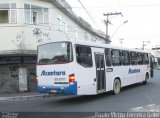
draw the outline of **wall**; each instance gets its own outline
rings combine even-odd
[[[19,81],[18,72],[18,68],[24,66],[22,67],[26,67],[27,69],[28,86],[28,91],[36,91],[35,77],[36,73],[35,65],[32,65],[28,64],[26,65],[1,65],[0,68],[0,93],[7,92],[18,92],[19,90],[19,84],[18,79]]]
[[[95,36],[94,36],[87,31],[83,29],[72,20],[65,14],[52,4],[48,2],[39,0],[0,0],[0,4],[3,3],[16,3],[18,9],[17,10],[17,23],[11,24],[0,24],[0,54],[7,55],[9,51],[14,51],[14,55],[18,54],[17,53],[16,51],[27,50],[35,50],[37,49],[37,45],[54,41],[67,40],[81,40],[92,41],[100,43],[104,43],[104,41]],[[35,91],[35,70],[36,66],[34,64],[28,65],[18,64],[20,65],[13,65],[10,64],[6,65],[0,65],[0,93],[3,92],[16,92],[19,90],[18,81],[18,67],[20,66],[24,66],[27,68],[28,72],[28,90],[31,91]],[[30,24],[25,24],[24,21],[24,3],[29,4],[45,7],[49,8],[49,24],[36,25]],[[67,25],[67,32],[60,31],[58,28],[58,19],[57,21],[58,16],[60,16],[66,21]]]
[[[1,43],[0,44],[0,51],[11,50],[18,50],[16,49],[23,50],[36,50],[37,45],[44,43],[50,42],[58,40],[58,41],[63,40],[81,40],[92,41],[96,42],[103,43],[104,41],[95,36],[94,36],[86,31],[80,27],[65,14],[58,9],[53,5],[50,3],[42,1],[36,0],[1,0],[1,2],[7,3],[7,1],[11,1],[12,3],[17,2],[17,8],[21,8],[22,9],[17,9],[17,18],[18,22],[15,24],[0,24],[0,35],[1,33],[0,39]],[[49,24],[43,25],[39,25],[25,24],[24,21],[24,3],[31,4],[44,7],[48,7],[49,9]],[[67,25],[67,32],[65,33],[62,31],[58,30],[58,19],[57,21],[58,16],[60,16],[66,21]],[[7,48],[6,46],[7,44]]]

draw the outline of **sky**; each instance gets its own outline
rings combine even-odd
[[[145,48],[150,48],[154,46],[160,45],[160,0],[80,0],[81,2],[85,7],[89,14],[89,16],[87,13],[80,3],[79,0],[66,0],[71,6],[73,11],[79,16],[80,16],[92,25],[93,28],[106,32],[106,28],[104,22],[105,19],[106,21],[106,16],[102,15],[105,13],[105,14],[109,13],[122,12],[123,15],[109,16],[109,18],[112,24],[110,24],[108,28],[112,43],[114,45],[126,47],[137,48],[142,48],[143,42],[146,45]],[[129,21],[125,24],[124,21]],[[122,39],[122,43],[120,43],[121,38]]]

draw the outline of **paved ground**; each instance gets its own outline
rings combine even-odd
[[[5,101],[20,100],[32,99],[37,98],[42,98],[48,96],[47,94],[42,94],[35,92],[22,92],[20,93],[4,93],[2,94],[1,92],[0,97],[0,101]]]

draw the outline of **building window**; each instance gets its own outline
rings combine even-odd
[[[45,8],[33,5],[28,4],[24,4],[24,6],[25,12],[24,10],[25,14],[25,23],[34,24],[48,24],[49,22],[48,8]]]
[[[1,10],[0,13],[0,23],[8,23],[9,17],[8,19],[9,14],[8,16],[8,10]]]
[[[96,42],[96,40],[92,35],[91,40],[92,42]]]
[[[63,20],[62,25],[62,31],[65,32],[65,22]]]
[[[32,20],[33,24],[38,24],[38,13],[36,12],[32,12]],[[39,21],[39,23],[40,23],[40,22]]]
[[[24,5],[25,11],[25,23],[30,23],[31,21],[31,6],[27,4]]]
[[[67,23],[65,19],[58,15],[57,19],[58,25],[58,30],[63,32],[66,33],[67,33],[68,29],[67,30],[67,26],[68,28]]]
[[[83,35],[84,39],[84,40],[88,40],[88,37],[86,32],[85,31]]]
[[[10,20],[9,18],[10,23],[16,23],[17,21],[17,14],[16,7],[16,3],[11,3],[10,6]]]
[[[58,30],[61,30],[61,21],[60,17],[57,18],[58,24]]]
[[[16,23],[17,21],[17,14],[16,7],[16,3],[7,3],[5,4],[0,4],[0,24],[7,23]]]

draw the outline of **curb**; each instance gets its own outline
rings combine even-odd
[[[43,95],[33,95],[25,96],[21,96],[7,97],[0,97],[0,101],[11,101],[14,100],[12,101],[19,100],[26,100],[34,98],[43,98],[47,96],[46,94],[41,94]]]

